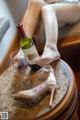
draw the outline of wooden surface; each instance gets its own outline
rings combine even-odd
[[[10,46],[7,51],[6,55],[5,55],[3,60],[1,61],[0,66],[0,74],[6,69],[10,66],[10,55],[14,50],[18,50],[19,48],[19,37],[18,33],[16,33],[12,40],[12,42]]]
[[[69,49],[75,48],[74,49],[78,47],[80,47],[80,33],[79,35],[75,35],[68,37],[67,37],[64,39],[59,40],[58,42],[58,46],[59,48],[64,50],[64,49],[68,48]]]

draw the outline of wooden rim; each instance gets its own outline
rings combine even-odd
[[[77,87],[76,85],[75,88],[74,94],[71,101],[70,102],[70,103],[67,108],[62,112],[64,113],[62,113],[58,116],[57,120],[70,120],[74,114],[77,110],[79,102],[78,101]],[[54,118],[54,120],[55,120],[55,119]]]
[[[67,70],[70,77],[70,79],[69,83],[70,81],[69,85],[70,83],[66,96],[64,98],[63,102],[62,100],[61,102],[58,106],[58,107],[55,108],[49,112],[44,114],[44,115],[41,116],[33,119],[38,120],[44,120],[52,117],[53,116],[54,116],[53,119],[55,118],[65,110],[70,103],[70,102],[74,95],[75,81],[74,73],[73,72],[69,65],[62,60],[60,60],[62,64],[64,64]]]

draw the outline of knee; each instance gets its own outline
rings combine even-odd
[[[48,5],[46,5],[42,7],[42,12],[46,12],[51,11],[51,7]]]
[[[42,14],[45,13],[55,12],[55,8],[53,7],[52,9],[51,5],[45,5],[44,7],[43,5],[41,12]]]

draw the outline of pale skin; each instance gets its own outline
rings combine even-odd
[[[51,63],[51,62],[59,59],[60,57],[60,55],[57,49],[58,32],[58,26],[60,26],[60,27],[66,24],[67,23],[71,24],[77,22],[79,19],[80,21],[80,3],[76,3],[74,4],[71,2],[76,1],[80,1],[78,0],[70,0],[71,3],[66,4],[65,2],[63,3],[59,3],[65,0],[45,0],[48,2],[46,2],[43,0],[29,0],[28,6],[24,17],[22,22],[23,24],[24,29],[28,37],[32,38],[32,35],[33,37],[35,31],[37,28],[38,21],[39,19],[40,14],[43,21],[45,30],[46,40],[46,42],[42,56],[40,56],[40,59],[36,60],[36,63],[41,66],[47,65],[47,64]],[[56,1],[61,1],[58,3],[50,4],[50,2],[54,2]]]

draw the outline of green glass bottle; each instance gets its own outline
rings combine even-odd
[[[24,54],[27,61],[30,66],[33,66],[33,69],[40,68],[38,69],[42,68],[41,67],[35,64],[36,59],[40,58],[39,57],[37,50],[33,41],[31,38],[28,38],[23,28],[23,26],[20,22],[17,26],[17,28],[21,38],[20,43],[20,45]],[[34,68],[34,67],[35,67],[36,68]]]

